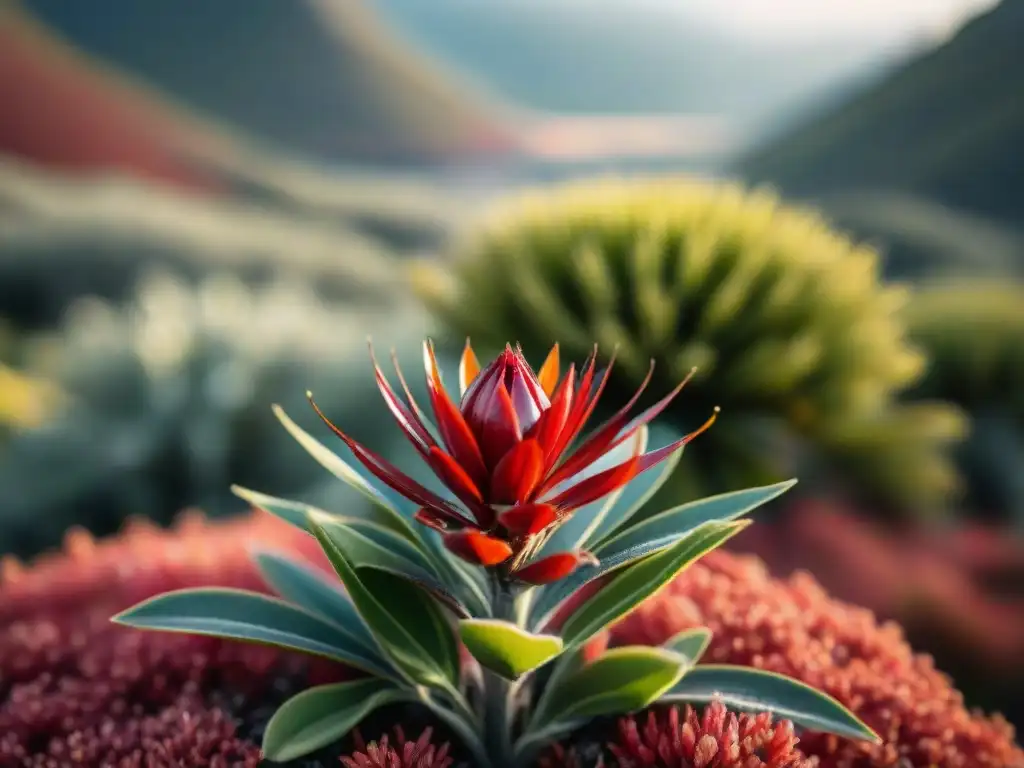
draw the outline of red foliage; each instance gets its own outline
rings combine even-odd
[[[1013,729],[1000,717],[988,718],[966,711],[961,696],[926,656],[914,654],[895,624],[880,625],[869,611],[835,601],[809,576],[800,573],[783,582],[770,577],[760,560],[717,551],[690,568],[656,599],[645,604],[613,629],[613,644],[660,643],[684,628],[707,626],[715,633],[704,661],[752,666],[790,675],[830,694],[848,706],[881,736],[884,743],[877,745],[808,732],[801,737],[801,747],[807,755],[820,757],[822,768],[926,766],[930,768],[1024,768],[1024,754],[1014,743]]]
[[[280,693],[268,690],[284,677],[311,683],[342,677],[344,671],[324,662],[309,667],[308,658],[251,645],[182,635],[136,631],[109,623],[112,614],[151,595],[188,586],[219,585],[258,589],[263,586],[248,559],[249,544],[257,542],[306,557],[327,568],[315,541],[265,514],[216,525],[189,518],[170,533],[135,524],[120,538],[98,543],[81,534],[70,535],[65,552],[44,558],[28,568],[5,562],[0,579],[0,765],[63,768],[69,765],[161,768],[180,765],[256,766],[259,746],[239,730],[238,712],[250,712]],[[1024,754],[1014,746],[1012,730],[1000,720],[967,713],[958,694],[925,657],[914,656],[895,627],[880,627],[869,612],[833,601],[810,579],[802,575],[783,582],[771,579],[758,562],[718,552],[701,561],[613,630],[616,642],[660,642],[684,627],[709,626],[715,633],[707,659],[753,665],[793,675],[838,697],[881,733],[886,743],[878,747],[813,733],[801,734],[801,751],[820,759],[822,768],[1023,768]],[[620,749],[650,741],[640,719],[635,742],[619,734]]]
[[[357,748],[355,753],[340,760],[345,768],[449,768],[454,760],[448,755],[449,747],[447,743],[437,746],[431,742],[432,729],[426,728],[415,742],[406,740],[401,726],[394,728],[394,743],[389,745],[389,735],[383,735],[378,741],[366,745],[358,733],[356,735]]]

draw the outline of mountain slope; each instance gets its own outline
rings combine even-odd
[[[1024,206],[1024,104],[1020,84],[1024,74],[1024,48],[1019,40],[1024,27],[1024,0],[1007,0],[970,22],[948,43],[915,58],[880,83],[840,107],[743,158],[734,169],[750,181],[770,181],[792,197],[815,197],[839,190],[884,189],[929,198],[950,206],[1017,225]]]
[[[334,161],[408,162],[442,160],[473,151],[508,145],[501,123],[491,115],[490,108],[435,73],[429,60],[404,49],[378,21],[366,0],[248,0],[245,5],[198,0],[101,0],[88,4],[51,0],[22,0],[23,7],[75,46],[144,81],[189,106],[283,148]]]

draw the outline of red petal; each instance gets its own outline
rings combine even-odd
[[[583,370],[579,384],[576,390],[571,410],[564,426],[551,450],[549,464],[556,463],[582,428],[588,416],[588,405],[591,401],[595,403],[600,395],[607,377],[603,378],[595,394],[590,392],[594,376],[594,368],[596,363],[597,347],[595,346]]]
[[[648,373],[638,389],[627,403],[613,416],[600,427],[553,473],[546,480],[542,492],[555,486],[562,481],[580,472],[610,450],[612,446],[623,441],[615,439],[627,423],[630,412],[650,382],[653,374],[654,364],[652,360]],[[607,380],[610,366],[602,381],[602,387]],[[678,390],[666,399],[671,400]]]
[[[418,449],[425,457],[435,442],[420,420],[418,416],[409,410],[406,406],[397,396],[384,375],[378,364],[371,345],[370,353],[378,388],[394,418],[410,441]]]
[[[498,463],[493,471],[491,479],[489,502],[497,504],[520,504],[525,502],[541,479],[543,471],[543,451],[536,440],[527,439],[513,446]]]
[[[533,562],[527,565],[514,573],[515,578],[520,581],[534,585],[541,585],[550,583],[566,577],[576,570],[579,564],[589,558],[585,555],[578,553],[563,552],[554,554]],[[592,556],[588,559],[593,560]]]
[[[526,435],[537,440],[544,452],[544,470],[549,469],[555,458],[554,449],[559,438],[568,420],[573,403],[575,380],[575,366],[571,364],[552,400],[551,405],[542,415],[540,419]]]
[[[481,487],[484,483],[487,475],[480,449],[474,437],[460,411],[451,401],[442,384],[433,347],[429,342],[424,342],[424,356],[429,394],[441,436],[451,455]]]
[[[555,506],[564,512],[576,509],[597,500],[629,482],[636,474],[641,461],[640,457],[634,457],[620,464],[591,476],[572,486],[546,502]]]
[[[699,428],[671,444],[645,454],[640,457],[636,474],[638,475],[657,465],[666,459],[677,450],[690,442],[709,428],[715,421],[720,410],[716,407],[712,416]]]
[[[449,525],[432,511],[426,508],[422,508],[414,514],[414,520],[435,530],[441,532],[449,531]]]
[[[659,401],[642,412],[628,423],[620,432],[620,436],[615,439],[610,448],[620,444],[631,437],[640,427],[648,423],[660,414],[672,401],[693,377],[698,368],[693,368],[687,376],[667,395]],[[714,415],[711,420],[690,436],[687,437],[691,440],[709,427],[714,420]]]
[[[484,416],[475,426],[481,450],[488,466],[493,467],[523,438],[518,419],[510,395],[503,385],[498,384],[490,394],[489,400],[479,405]]]
[[[515,538],[538,534],[558,519],[558,509],[549,504],[524,504],[511,507],[500,514],[497,521]]]
[[[471,507],[479,504],[484,500],[480,491],[466,472],[454,459],[436,446],[430,449],[427,460],[437,476],[458,498]]]
[[[492,566],[502,563],[511,557],[512,550],[508,542],[477,531],[461,531],[443,535],[443,541],[446,547],[454,554],[462,559],[475,565]]]
[[[344,441],[353,454],[374,476],[405,497],[419,505],[427,508],[443,519],[462,525],[473,525],[470,521],[453,505],[403,473],[377,454],[364,447],[346,435],[325,416],[314,401],[310,398],[311,405],[320,417],[340,439]]]

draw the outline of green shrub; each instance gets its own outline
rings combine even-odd
[[[373,329],[380,342],[401,342],[408,330],[420,336],[423,318],[415,308],[389,302],[339,308],[321,303],[302,282],[251,292],[233,277],[213,277],[197,291],[169,277],[152,278],[142,287],[136,299],[124,311],[97,300],[78,301],[61,332],[26,343],[29,368],[53,379],[68,396],[67,407],[42,426],[16,434],[7,444],[0,471],[5,498],[0,514],[0,551],[27,556],[59,543],[67,527],[80,524],[98,535],[116,530],[127,516],[140,515],[164,524],[185,507],[200,506],[215,516],[240,510],[241,505],[227,490],[232,481],[269,484],[279,492],[302,493],[322,478],[296,453],[281,448],[283,438],[266,404],[298,405],[306,388],[316,387],[330,405],[349,415],[357,432],[379,451],[387,448],[374,421],[381,415],[372,381],[360,376],[365,358],[367,331]]]
[[[966,479],[967,503],[981,513],[1009,515],[1024,524],[1024,477],[1020,471],[1024,463],[1024,285],[1008,281],[978,280],[936,283],[916,292],[904,313],[912,340],[929,355],[930,364],[925,376],[909,395],[914,398],[937,398],[958,404],[972,415],[972,437],[960,447],[957,457]]]
[[[470,334],[483,347],[517,338],[529,354],[538,354],[559,339],[566,359],[581,360],[595,340],[607,349],[618,344],[618,357],[608,386],[619,394],[632,392],[655,360],[652,396],[661,396],[697,366],[699,373],[667,418],[680,430],[693,429],[719,403],[728,408],[691,461],[675,491],[689,496],[782,477],[809,459],[816,466],[820,457],[874,495],[903,508],[934,506],[955,488],[956,479],[941,450],[946,442],[962,435],[965,425],[959,413],[945,405],[916,405],[909,411],[894,403],[895,394],[918,379],[925,359],[907,342],[899,311],[907,296],[904,289],[880,284],[876,252],[844,238],[813,212],[783,206],[771,192],[678,179],[585,182],[530,194],[501,207],[466,239],[447,262],[417,266],[412,277],[419,294],[447,327],[452,344]]]

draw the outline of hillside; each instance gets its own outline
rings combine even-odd
[[[916,57],[882,81],[841,106],[751,153],[736,164],[734,170],[749,181],[769,181],[791,196],[814,198],[843,190],[876,189],[906,193],[1017,226],[1024,206],[1024,103],[1020,85],[1024,72],[1024,47],[1019,39],[1024,28],[1024,0],[1005,0],[999,6],[971,21],[944,45]]]
[[[339,2],[327,0],[249,0],[240,14],[238,4],[182,0],[101,0],[102,13],[97,13],[97,3],[69,3],[62,0],[21,0],[20,5],[72,45],[197,111],[287,150],[337,162],[430,163],[477,152],[508,148],[510,140],[486,104],[453,84],[428,61],[395,41],[364,0]]]

